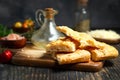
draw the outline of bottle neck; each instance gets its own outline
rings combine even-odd
[[[87,7],[88,6],[78,5],[78,8],[76,9],[80,10],[85,9],[86,11]]]
[[[87,4],[88,0],[78,0],[77,8],[78,10],[87,9],[88,5],[88,2]]]
[[[88,5],[88,0],[77,0],[77,4],[79,5],[86,6]]]
[[[87,6],[79,5],[75,13],[75,24],[79,23],[84,20],[89,19],[89,12],[87,8]]]
[[[54,18],[46,18],[45,17],[43,26],[49,27],[52,26],[56,26],[56,24]]]
[[[52,18],[48,18],[46,16],[44,21],[47,22],[51,21],[49,22],[55,22],[55,20],[52,16]]]

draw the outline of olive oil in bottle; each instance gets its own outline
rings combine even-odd
[[[59,37],[63,36],[63,34],[56,30],[56,24],[54,18],[54,17],[57,13],[57,11],[52,8],[47,8],[44,10],[38,10],[36,13],[36,19],[39,25],[41,25],[41,28],[34,33],[31,39],[32,42],[36,47],[45,49],[46,44],[47,44],[51,41],[57,40]],[[42,22],[41,15],[44,16],[44,20]]]

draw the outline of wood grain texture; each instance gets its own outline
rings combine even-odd
[[[37,67],[25,66],[21,66],[10,64],[0,64],[0,80],[119,80],[120,78],[120,65],[119,67],[120,63],[120,56],[118,56],[118,58],[110,60],[104,62],[104,66],[103,67],[100,71],[96,72],[87,72],[76,70],[59,69],[57,68],[43,68]],[[120,44],[114,44],[116,45],[112,45],[115,46],[119,51],[120,53]]]
[[[42,59],[28,58],[17,56],[18,57],[14,56],[12,60],[12,63],[16,65],[32,66],[36,67],[47,68],[54,68],[58,69],[71,70],[87,71],[92,71],[92,72],[101,70],[103,67],[104,62],[100,61],[102,62],[95,62],[91,61],[86,63],[78,63],[74,64],[60,65],[57,63],[58,62],[53,59],[44,59],[46,58]]]

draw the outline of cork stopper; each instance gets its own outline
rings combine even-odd
[[[83,6],[87,6],[88,0],[78,0],[78,4]]]
[[[45,10],[44,10],[46,14],[46,18],[53,18],[56,13],[56,11],[52,8],[45,8]]]

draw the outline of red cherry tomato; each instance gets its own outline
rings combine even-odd
[[[9,62],[12,58],[12,54],[11,50],[5,50],[1,53],[3,54],[0,54],[0,61],[1,63],[5,63]]]

